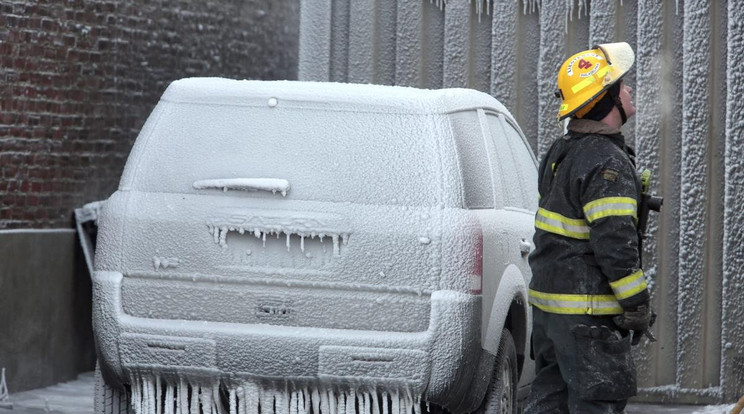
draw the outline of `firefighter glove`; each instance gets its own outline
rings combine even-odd
[[[614,321],[617,326],[633,333],[631,344],[636,345],[640,343],[641,337],[645,334],[653,341],[653,336],[650,334],[649,329],[655,321],[656,315],[647,303],[633,308],[625,309],[623,313],[613,318]]]

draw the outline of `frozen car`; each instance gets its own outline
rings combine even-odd
[[[527,262],[537,201],[535,158],[510,113],[490,95],[466,89],[426,90],[399,87],[321,83],[240,81],[202,77],[172,82],[144,126],[129,157],[119,186],[101,212],[94,276],[94,324],[98,355],[96,411],[100,413],[329,413],[403,414],[445,408],[451,412],[514,412],[530,381],[528,283],[531,276]]]

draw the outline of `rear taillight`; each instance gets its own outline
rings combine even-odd
[[[478,295],[482,294],[483,264],[483,236],[480,224],[475,231],[476,242],[474,248],[474,264],[471,272],[470,273],[469,293]]]

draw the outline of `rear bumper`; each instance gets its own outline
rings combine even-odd
[[[128,383],[131,374],[153,372],[162,375],[219,378],[224,382],[252,380],[263,381],[280,381],[298,384],[324,383],[332,386],[354,384],[383,388],[404,387],[424,396],[426,400],[447,406],[458,398],[464,383],[470,384],[481,352],[480,333],[481,297],[452,291],[436,291],[431,296],[431,312],[427,331],[410,333],[279,326],[257,324],[149,319],[125,314],[121,304],[122,274],[117,272],[93,272],[93,321],[101,365],[123,383]]]

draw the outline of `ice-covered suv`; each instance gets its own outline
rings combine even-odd
[[[145,124],[128,159],[120,184],[101,211],[94,276],[94,324],[98,355],[96,412],[316,414],[402,414],[443,407],[452,412],[516,412],[518,392],[527,389],[533,372],[528,350],[530,333],[527,287],[531,276],[527,262],[537,201],[535,159],[511,114],[490,95],[467,89],[423,90],[399,87],[323,83],[242,81],[192,77],[171,84]]]

